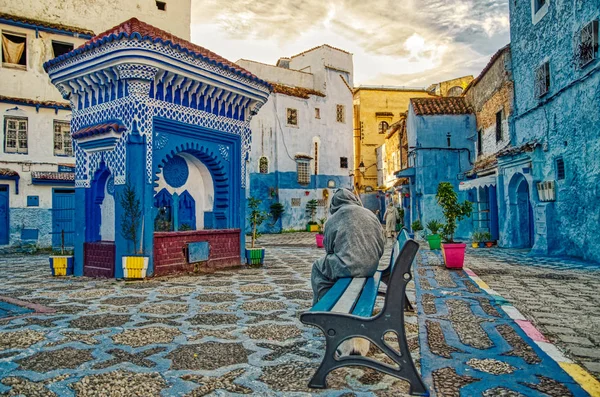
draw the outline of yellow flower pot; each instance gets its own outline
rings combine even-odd
[[[141,256],[122,256],[122,262],[124,278],[131,279],[142,279],[146,277],[147,270],[149,258]]]

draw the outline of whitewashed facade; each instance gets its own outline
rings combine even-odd
[[[271,204],[278,201],[286,208],[281,221],[274,225],[266,223],[262,230],[267,232],[304,229],[309,219],[306,213],[306,203],[312,199],[320,200],[316,219],[325,217],[328,209],[329,200],[334,190],[341,187],[352,188],[353,153],[352,134],[352,103],[353,67],[352,54],[324,45],[288,58],[281,58],[276,66],[245,60],[238,60],[239,65],[274,85],[274,90],[268,101],[251,121],[252,139],[252,151],[248,160],[249,184],[248,194],[263,201],[263,207],[267,212]]]

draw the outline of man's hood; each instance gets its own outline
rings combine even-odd
[[[345,189],[340,189],[333,195],[330,208],[330,213],[333,214],[343,207],[349,205],[353,205],[362,207],[362,204],[360,200],[354,193],[349,190]]]

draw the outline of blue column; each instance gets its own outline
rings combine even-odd
[[[490,186],[488,192],[489,192],[488,196],[490,213],[490,231],[493,240],[498,240],[499,236],[498,217],[498,204],[497,197],[496,186]]]
[[[138,228],[138,234],[139,238],[136,247],[133,247],[133,243],[124,239],[122,235],[120,226],[123,210],[119,201],[115,202],[115,222],[116,228],[115,239],[116,249],[115,278],[123,278],[122,260],[122,256],[135,254],[140,248],[140,238],[142,242],[143,255],[149,257],[149,263],[147,273],[148,277],[153,274],[153,230],[154,226],[153,217],[153,199],[152,184],[147,182],[146,173],[146,143],[145,136],[141,136],[138,131],[135,122],[127,144],[126,169],[126,180],[132,187],[135,191],[137,197],[140,201],[142,213],[142,220]],[[116,197],[120,196],[125,188],[125,185],[115,186]]]
[[[173,231],[179,231],[179,195],[175,192],[172,196],[173,201],[172,212]]]
[[[74,226],[74,276],[83,276],[84,256],[84,246],[86,230],[86,214],[88,210],[86,207],[87,202],[86,197],[86,193],[89,193],[89,189],[83,188],[75,188],[75,203]]]

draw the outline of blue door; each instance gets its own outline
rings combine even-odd
[[[5,245],[9,243],[9,189],[8,185],[0,185],[0,245]]]
[[[64,235],[64,248],[72,248],[74,245],[74,214],[75,210],[74,206],[75,193],[74,189],[54,189],[53,193],[52,208],[52,220],[53,224],[52,233],[52,244],[54,248],[60,249]]]
[[[178,220],[179,226],[179,230],[195,230],[196,228],[195,205],[195,201],[186,189],[179,197]],[[187,225],[182,228],[183,225]]]

